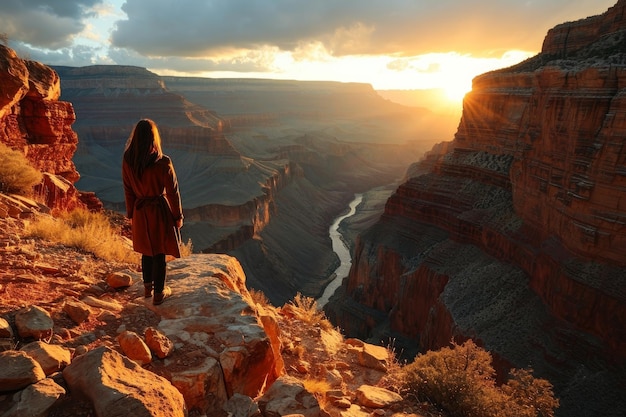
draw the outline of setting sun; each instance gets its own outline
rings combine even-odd
[[[471,90],[472,86],[471,80],[465,80],[461,79],[457,80],[452,79],[449,83],[443,86],[443,90],[446,98],[452,101],[457,102],[461,102],[466,94]]]

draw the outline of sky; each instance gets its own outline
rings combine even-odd
[[[218,78],[244,77],[305,80],[327,80],[370,83],[377,90],[443,88],[451,99],[458,99],[471,88],[471,78],[494,69],[510,66],[538,53],[548,30],[558,24],[600,14],[615,4],[617,0],[268,0],[1,0],[0,5],[0,31],[20,56],[50,65],[84,66],[99,64],[131,65],[144,67],[160,75],[180,75]]]

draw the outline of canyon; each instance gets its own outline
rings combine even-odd
[[[547,33],[541,53],[515,66],[475,77],[472,91],[465,97],[461,120],[453,141],[437,144],[422,161],[409,168],[407,179],[386,202],[383,215],[356,239],[353,263],[348,277],[326,307],[327,315],[348,334],[378,343],[393,343],[408,356],[449,345],[450,340],[476,339],[492,352],[504,376],[510,367],[532,367],[536,374],[553,382],[561,404],[557,416],[623,415],[626,387],[626,244],[626,147],[626,1],[620,0],[604,14],[556,26]]]
[[[537,376],[551,381],[561,402],[557,416],[624,415],[626,384],[626,227],[626,152],[624,145],[626,122],[626,1],[620,0],[606,13],[557,26],[548,32],[540,54],[515,66],[478,76],[464,102],[462,116],[452,142],[437,115],[384,101],[368,85],[331,83],[161,77],[143,68],[116,66],[53,69],[18,57],[9,49],[0,45],[0,141],[23,151],[32,164],[45,173],[45,181],[36,191],[50,208],[68,209],[81,206],[122,211],[121,156],[127,136],[138,119],[149,116],[160,125],[165,151],[173,158],[181,184],[186,220],[183,239],[192,239],[195,251],[227,253],[239,259],[249,287],[261,290],[279,306],[298,292],[317,298],[337,262],[328,238],[328,227],[358,192],[365,196],[348,228],[354,254],[351,271],[325,308],[327,316],[349,336],[393,347],[406,358],[472,337],[494,355],[502,379],[511,367],[532,368]]]
[[[337,263],[327,231],[334,217],[343,210],[354,194],[383,184],[398,183],[408,165],[419,158],[432,144],[449,135],[457,121],[428,111],[399,105],[383,99],[369,85],[349,83],[161,77],[143,68],[118,66],[95,66],[82,68],[54,67],[60,77],[62,99],[71,102],[76,113],[73,128],[80,138],[74,160],[81,177],[76,186],[94,192],[108,210],[124,211],[120,176],[121,154],[134,123],[145,116],[156,121],[162,134],[164,151],[172,157],[180,182],[185,218],[183,241],[191,240],[195,252],[229,253],[241,261],[250,286],[263,291],[275,305],[282,304],[299,292],[307,296],[318,297]]]

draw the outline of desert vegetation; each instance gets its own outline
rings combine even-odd
[[[467,417],[554,417],[555,411],[559,406],[559,400],[555,398],[551,383],[544,379],[534,377],[531,369],[512,369],[506,383],[500,384],[496,379],[496,372],[492,364],[492,355],[470,339],[460,345],[452,340],[450,346],[436,351],[429,351],[419,355],[411,362],[397,360],[393,346],[388,346],[389,356],[386,366],[386,373],[377,385],[401,395],[404,399],[403,410],[421,409],[424,416]],[[330,330],[324,323],[332,326],[325,316],[324,312],[319,309],[314,299],[297,294],[289,304],[294,323],[301,323],[292,326],[300,329],[298,337],[302,336],[310,327]],[[310,374],[303,382],[308,391],[314,394],[318,399],[323,397],[318,393],[329,390],[326,381],[319,378],[312,378]],[[299,345],[289,353],[297,357],[301,360],[310,361],[314,356],[316,347]]]
[[[453,417],[552,417],[560,402],[554,396],[551,384],[546,380],[533,377],[531,370],[512,370],[508,382],[499,386],[496,382],[491,353],[476,345],[473,341],[469,340],[460,345],[454,342],[448,347],[418,355],[413,362],[402,367],[396,372],[401,386],[401,393],[405,396],[432,403]]]
[[[137,263],[139,255],[133,251],[130,241],[122,236],[114,228],[106,214],[102,212],[91,212],[85,209],[76,209],[68,212],[60,212],[53,216],[40,215],[26,227],[26,234],[31,237],[35,237],[51,241],[91,253],[105,260]]]
[[[0,142],[0,192],[11,193],[22,195],[30,195],[33,191],[33,187],[41,182],[42,178],[42,174],[32,166],[22,152],[10,148],[4,144]]]
[[[112,220],[113,217],[120,217],[108,212],[92,212],[86,209],[79,208],[68,212],[58,212],[53,215],[41,215],[27,225],[26,234],[31,237],[36,237],[88,252],[105,260],[130,263],[138,263],[140,255],[132,250],[132,241],[122,235]],[[189,256],[193,250],[193,245],[190,238],[186,243],[181,242],[180,246],[181,256]]]
[[[328,330],[333,328],[332,324],[326,317],[324,312],[319,308],[315,299],[305,296],[298,292],[290,303],[295,307],[294,310],[297,318],[305,323],[312,325],[313,324],[318,324],[323,329]]]

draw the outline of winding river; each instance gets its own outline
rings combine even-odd
[[[349,205],[349,212],[336,218],[334,222],[329,229],[329,233],[332,243],[333,251],[339,256],[340,264],[331,276],[335,278],[327,285],[322,295],[317,301],[318,308],[323,308],[335,291],[341,284],[344,277],[348,276],[352,261],[349,249],[345,243],[339,230],[340,222],[356,213],[356,208],[363,198],[363,194],[356,194],[354,199]]]

